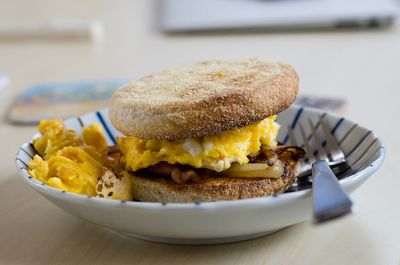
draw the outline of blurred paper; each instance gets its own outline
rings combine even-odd
[[[103,28],[101,23],[97,21],[62,20],[55,20],[53,21],[14,21],[10,22],[4,21],[0,22],[0,40],[19,40],[42,39],[51,39],[74,40],[96,40],[101,38],[103,32]]]

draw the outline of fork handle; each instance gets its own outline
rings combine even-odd
[[[313,164],[312,170],[313,182],[313,186],[312,190],[313,196],[314,222],[319,223],[339,217],[351,212],[352,202],[348,196],[341,187],[336,177],[330,168],[327,162],[322,160],[319,160]]]

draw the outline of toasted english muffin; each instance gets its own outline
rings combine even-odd
[[[114,126],[127,136],[133,136],[145,139],[166,139],[170,140],[200,137],[217,134],[221,132],[245,126],[259,121],[269,116],[277,113],[289,107],[295,99],[298,91],[298,76],[292,67],[287,64],[270,60],[250,59],[243,59],[239,60],[214,60],[176,67],[152,74],[130,83],[117,90],[113,95],[110,106],[110,118]]]

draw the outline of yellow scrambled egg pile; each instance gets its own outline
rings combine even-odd
[[[134,137],[121,137],[116,139],[123,154],[127,166],[133,171],[153,165],[163,161],[173,164],[183,164],[192,166],[196,168],[207,168],[219,172],[227,169],[234,163],[245,164],[249,162],[248,156],[255,156],[260,152],[261,146],[268,147],[275,147],[277,144],[276,138],[279,130],[279,124],[275,122],[276,115],[267,118],[255,124],[250,125],[237,129],[223,132],[217,135],[198,138],[171,141],[165,140],[146,140]]]
[[[34,159],[29,162],[29,173],[35,178],[48,185],[70,192],[92,196],[105,197],[113,199],[132,200],[132,189],[130,183],[130,179],[128,175],[115,176],[119,171],[119,156],[108,155],[108,149],[107,144],[102,127],[99,125],[92,125],[83,129],[81,136],[72,130],[66,130],[62,120],[44,120],[40,122],[39,130],[42,134],[42,136],[34,140],[33,144],[35,148],[40,155],[35,155]]]

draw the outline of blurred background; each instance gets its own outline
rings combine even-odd
[[[381,119],[379,112],[365,112],[378,101],[384,102],[386,93],[395,93],[400,84],[396,62],[400,61],[400,32],[397,20],[399,1],[353,0],[349,1],[337,0],[174,0],[62,1],[39,0],[35,1],[13,0],[2,0],[0,5],[0,94],[3,103],[0,108],[4,118],[2,127],[11,129],[0,131],[4,140],[14,133],[15,124],[35,124],[39,118],[73,116],[106,106],[113,89],[126,82],[166,67],[208,59],[253,57],[270,58],[287,62],[293,65],[299,73],[301,81],[300,94],[309,97],[323,97],[325,101],[317,102],[322,107],[327,106],[368,126],[382,127],[370,122]],[[19,127],[18,133],[26,139],[30,137],[34,127]],[[387,104],[387,111],[396,112],[398,107]],[[16,149],[10,147],[11,153]]]

